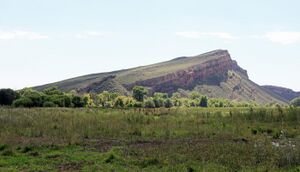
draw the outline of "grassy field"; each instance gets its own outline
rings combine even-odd
[[[300,109],[292,108],[213,108],[185,108],[163,109],[100,109],[34,108],[30,109],[0,108],[0,171],[185,171],[189,172],[198,171],[300,171]]]

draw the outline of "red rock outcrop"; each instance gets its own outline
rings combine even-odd
[[[237,71],[241,73],[248,78],[247,71],[238,66],[236,61],[232,60],[229,53],[226,50],[221,52],[217,52],[212,55],[217,57],[200,64],[197,64],[184,70],[180,70],[176,72],[167,74],[163,76],[158,77],[140,81],[128,85],[124,85],[130,90],[133,86],[138,85],[150,87],[152,91],[159,92],[166,92],[171,93],[175,91],[179,88],[188,89],[192,89],[198,84],[214,84],[214,85],[218,84],[222,81],[226,80],[228,71],[231,70]]]

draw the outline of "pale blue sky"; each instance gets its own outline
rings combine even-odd
[[[239,65],[247,70],[251,79],[259,84],[269,84],[287,87],[300,91],[300,82],[298,68],[300,64],[300,0],[294,0],[189,0],[60,0],[0,0],[0,57],[1,63],[0,72],[1,76],[0,87],[8,87],[16,89],[48,83],[86,74],[103,72],[144,65],[167,60],[180,56],[189,56],[199,54],[216,49],[228,49],[234,59],[238,61]]]

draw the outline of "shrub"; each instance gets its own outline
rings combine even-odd
[[[136,102],[133,103],[133,107],[138,108],[139,108],[143,107],[143,103],[141,102],[136,101]]]
[[[75,96],[72,98],[72,102],[74,106],[75,107],[84,107],[85,103],[81,97],[79,96]]]
[[[124,108],[125,106],[126,97],[122,96],[118,96],[120,97],[117,97],[114,103],[114,107],[119,108]]]
[[[43,107],[57,107],[57,105],[55,103],[48,101],[43,103]]]
[[[200,102],[199,106],[202,107],[207,107],[208,105],[208,100],[206,96],[202,96],[200,100]]]
[[[17,98],[17,94],[14,90],[10,89],[0,89],[0,105],[12,105],[13,101]]]
[[[144,100],[144,96],[148,94],[148,90],[144,87],[140,86],[135,86],[133,89],[133,97],[138,101],[142,102]]]
[[[13,102],[13,106],[16,107],[33,107],[34,104],[33,104],[32,100],[26,97],[21,97],[23,98],[18,99]]]
[[[159,97],[154,97],[154,99],[153,100],[156,108],[163,107],[164,105],[164,99]]]
[[[291,105],[292,105],[296,107],[300,107],[300,97],[296,98],[291,101]]]
[[[166,108],[170,108],[173,107],[173,103],[171,99],[169,99],[169,98],[165,100],[164,104]]]
[[[154,103],[153,98],[149,97],[151,98],[147,98],[144,103],[144,107],[147,108],[155,108],[155,104]]]

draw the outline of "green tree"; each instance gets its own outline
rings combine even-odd
[[[124,96],[119,96],[115,99],[114,106],[114,107],[119,108],[124,108],[125,106],[126,101],[126,97]]]
[[[200,100],[199,106],[202,107],[208,107],[208,98],[206,96],[202,96]]]
[[[152,97],[148,97],[150,98],[145,99],[144,103],[144,107],[147,108],[155,108],[155,105]]]
[[[83,98],[82,98],[79,96],[73,96],[72,98],[72,102],[75,108],[76,107],[84,107],[85,106],[85,102],[84,102]]]
[[[87,107],[95,107],[94,100],[92,98],[91,94],[87,93],[88,94],[84,94],[83,99]]]
[[[22,99],[24,100],[19,102],[19,103],[24,102],[28,103],[23,107],[42,107],[44,102],[45,96],[46,95],[42,93],[35,90],[28,88],[26,88],[24,89],[19,92],[20,96],[20,99],[24,98]],[[30,101],[28,101],[26,100],[30,99]],[[31,104],[27,104],[30,102],[31,102]],[[26,101],[24,101],[25,99]]]
[[[43,92],[44,94],[49,95],[63,95],[63,91],[62,93],[58,88],[59,87],[49,87],[51,88],[44,89]]]
[[[0,105],[12,105],[13,101],[16,99],[17,99],[18,93],[11,89],[0,89]]]
[[[296,98],[291,101],[291,105],[296,106],[294,107],[299,107],[300,105],[300,97],[299,97],[297,98]]]
[[[43,103],[43,107],[56,107],[58,106],[54,103],[50,101],[47,101]]]
[[[135,86],[133,89],[133,97],[138,101],[143,102],[145,95],[149,94],[148,93],[148,91],[145,87],[139,86]]]
[[[12,105],[15,107],[33,107],[33,103],[31,99],[27,97],[22,97],[14,101]]]
[[[173,103],[171,99],[169,98],[167,98],[164,103],[164,105],[166,108],[170,108],[173,107]]]
[[[188,96],[189,98],[194,100],[197,99],[201,98],[201,94],[200,93],[196,91],[193,91],[189,93]]]

